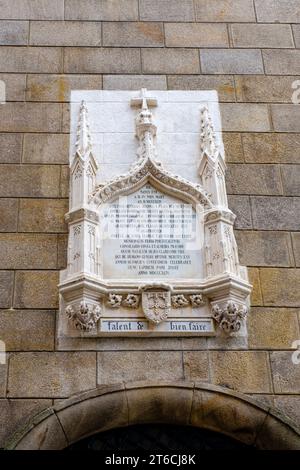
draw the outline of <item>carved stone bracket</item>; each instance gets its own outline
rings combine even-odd
[[[76,329],[84,331],[90,331],[95,329],[97,323],[100,318],[101,314],[101,310],[99,305],[95,305],[87,303],[83,301],[78,305],[68,305],[66,309],[66,313],[68,317],[68,319],[72,322]]]
[[[238,332],[241,328],[243,320],[246,318],[247,312],[247,306],[239,306],[232,301],[228,301],[221,309],[218,304],[217,304],[212,307],[212,313],[213,317],[216,321],[221,329],[228,335]]]

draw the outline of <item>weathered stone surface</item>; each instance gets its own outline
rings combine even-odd
[[[0,271],[0,308],[10,308],[12,304],[13,286],[13,281],[14,275],[13,271]]]
[[[58,302],[58,292],[57,288],[58,280],[58,272],[54,271],[17,271],[15,275],[15,284],[14,307],[17,308],[26,308],[37,309],[44,308],[48,309],[53,308],[53,309],[57,308]]]
[[[281,395],[277,396],[274,396],[274,405],[279,411],[285,415],[286,415],[297,425],[300,421],[300,396],[295,395],[283,396],[285,395],[279,396]]]
[[[5,102],[12,101],[21,101],[25,100],[26,82],[26,74],[12,74],[0,73],[0,79],[5,85]]]
[[[106,21],[133,21],[138,20],[138,0],[101,0],[101,2],[98,0],[65,0],[65,19],[70,20],[83,20]]]
[[[60,189],[60,196],[62,197],[66,197],[66,199],[69,195],[69,177],[70,175],[69,166],[65,165],[61,167]]]
[[[0,197],[57,197],[59,194],[59,186],[60,168],[57,166],[19,165],[2,165],[0,175]]]
[[[19,163],[21,159],[22,147],[22,134],[11,134],[7,133],[5,134],[0,134],[0,163]]]
[[[187,23],[167,23],[165,26],[165,38],[167,47],[229,47],[229,42],[226,24],[194,23],[195,24]]]
[[[256,134],[244,134],[242,137],[245,158],[246,162],[253,163],[298,163],[300,160],[300,134],[285,134],[273,133],[271,134],[260,133]]]
[[[165,73],[170,74],[174,73],[183,74],[196,74],[200,72],[199,65],[199,58],[198,51],[193,49],[189,50],[179,48],[175,49],[142,49],[142,65],[144,73]]]
[[[33,235],[14,233],[7,234],[3,232],[0,236],[0,264],[3,269],[51,269],[56,268],[57,260],[57,239],[55,235],[43,235],[37,234]]]
[[[299,329],[296,309],[272,308],[253,307],[248,318],[248,331],[249,349],[290,349],[294,340],[299,337]]]
[[[4,19],[18,19],[46,20],[48,19],[59,20],[63,19],[64,13],[63,0],[2,0],[1,5],[1,17]]]
[[[28,43],[29,27],[29,21],[7,21],[0,20],[0,45],[25,45]]]
[[[260,271],[260,277],[263,296],[264,301],[264,305],[271,306],[279,306],[300,307],[300,291],[298,288],[300,280],[300,269],[268,268],[262,268]]]
[[[206,50],[204,49],[200,51],[201,69],[203,73],[220,74],[258,74],[263,73],[263,66],[261,54],[260,50],[252,49],[245,50],[243,49],[233,49],[235,50],[224,49]]]
[[[299,0],[291,0],[287,1],[275,0],[255,0],[255,4],[258,22],[264,22],[295,23],[300,22]]]
[[[44,75],[35,74],[33,75],[28,75],[27,82],[26,96],[29,101],[57,101],[59,102],[70,101],[71,95],[71,90],[85,89],[84,90],[102,89],[102,75],[52,75],[42,74]]]
[[[136,23],[134,22],[111,22],[103,24],[103,46],[138,47],[159,47],[164,46],[164,37],[163,24],[150,22],[151,23],[141,22]]]
[[[298,267],[300,266],[300,233],[292,233],[291,235],[292,239],[293,251],[296,264],[297,268]]]
[[[46,419],[35,425],[31,432],[24,436],[22,440],[17,444],[16,450],[26,450],[30,449],[43,450],[62,450],[66,448],[68,444],[66,437],[56,415],[51,413]]]
[[[230,76],[201,75],[169,75],[168,78],[168,88],[176,90],[204,90],[213,89],[218,92],[218,96],[220,101],[227,101],[231,102],[235,100],[235,92],[233,78]]]
[[[0,106],[0,130],[6,132],[59,132],[61,125],[61,108],[59,104],[49,103],[46,105],[42,103],[6,103],[5,106]]]
[[[282,165],[281,170],[283,190],[283,194],[287,196],[300,196],[300,166],[298,165]]]
[[[259,306],[263,305],[263,302],[261,288],[259,274],[259,269],[255,268],[249,268],[248,271],[249,281],[251,285],[252,283],[252,289],[250,297],[250,302],[251,306]]]
[[[183,378],[182,356],[180,352],[165,352],[163,355],[157,351],[148,352],[142,351],[125,351],[121,352],[117,351],[98,352],[98,385],[104,384],[117,383],[124,381],[153,380],[179,380]]]
[[[266,49],[262,51],[263,60],[265,67],[265,74],[284,75],[300,75],[300,50],[282,50],[270,49]]]
[[[194,381],[192,380],[199,381],[209,381],[209,364],[208,353],[204,351],[184,351],[183,356],[184,379]]]
[[[221,108],[223,131],[259,132],[262,132],[270,130],[270,125],[267,105],[262,104],[222,103]]]
[[[281,420],[281,415],[278,419],[270,415],[268,415],[262,425],[258,432],[256,440],[256,445],[259,449],[264,450],[300,450],[299,437],[299,433],[287,424],[284,424]]]
[[[41,47],[3,46],[0,50],[0,68],[2,72],[45,73],[60,73],[62,70],[62,53],[59,48]]]
[[[19,218],[19,230],[25,232],[66,232],[67,228],[64,217],[68,210],[68,201],[61,199],[53,199],[49,200],[45,199],[24,199],[20,201]]]
[[[299,124],[300,116],[300,106],[292,104],[288,105],[280,104],[271,104],[271,111],[274,128],[275,131],[284,132],[300,132],[300,122]]]
[[[104,73],[108,74],[112,73],[116,73],[120,74],[125,73],[140,73],[141,69],[140,56],[140,50],[133,48],[127,49],[125,54],[123,48],[74,48],[70,47],[65,49],[64,54],[64,71],[67,73]]]
[[[291,86],[294,80],[299,78],[294,76],[236,76],[235,79],[237,101],[254,102],[274,102],[291,103],[291,99],[292,91]]]
[[[0,446],[3,447],[7,441],[8,437],[18,429],[24,426],[30,418],[36,414],[51,406],[52,404],[52,400],[42,399],[32,399],[8,400],[2,399],[0,402],[0,413],[1,417],[0,438]]]
[[[239,250],[239,257],[241,264],[248,266],[276,266],[287,267],[292,265],[292,248],[289,234],[285,232],[252,231],[251,231],[237,231],[235,234]]]
[[[7,368],[8,370],[7,363],[7,355],[5,364],[0,363],[0,397],[5,397],[6,395],[7,374]],[[0,288],[1,290],[1,286]]]
[[[296,48],[299,48],[300,46],[300,25],[294,25],[296,24],[292,25],[294,40],[295,40],[295,44]]]
[[[101,23],[89,21],[90,22],[74,21],[70,22],[58,21],[36,21],[31,23],[29,44],[33,45],[54,46],[89,46],[89,47],[93,46],[97,47],[101,46]]]
[[[10,359],[10,368],[8,385],[10,397],[49,397],[58,398],[67,397],[74,393],[90,389],[96,387],[96,354],[92,352],[47,352],[31,353],[12,353]]]
[[[211,373],[211,379],[213,383],[247,393],[264,392],[271,392],[270,375],[268,361],[268,356],[266,352],[238,351],[212,351],[208,354],[210,355]]]
[[[65,269],[67,266],[67,251],[68,235],[66,234],[58,234],[58,245],[57,264],[57,268],[60,269]]]
[[[48,350],[50,351],[54,349],[55,317],[55,311],[14,310],[16,311],[6,310],[8,311],[0,311],[0,323],[1,339],[5,342],[7,351],[36,351]]]
[[[135,90],[143,88],[158,90],[167,90],[167,83],[166,76],[160,75],[103,75],[103,90]]]
[[[255,14],[252,0],[195,0],[196,21],[227,22],[240,22],[255,21]]]
[[[251,215],[250,200],[248,196],[236,196],[232,195],[228,197],[228,201],[229,207],[236,216],[234,227],[237,229],[247,229],[252,228],[252,220]]]
[[[233,42],[234,47],[275,48],[293,48],[294,46],[291,28],[290,25],[268,24],[233,24],[231,27]]]
[[[174,0],[171,2],[167,0],[140,0],[139,5],[140,19],[143,21],[193,21],[194,17],[193,0]]]
[[[222,135],[225,153],[225,156],[226,162],[231,163],[240,163],[244,161],[243,149],[242,144],[241,135],[238,133],[223,133]]]
[[[18,199],[14,199],[0,198],[0,215],[1,213],[0,222],[0,232],[13,232],[17,230],[18,208]]]
[[[69,135],[65,134],[27,134],[24,136],[23,149],[23,156],[22,161],[25,163],[37,163],[60,164],[67,164],[69,157],[68,151],[69,141]]]
[[[298,213],[300,209],[300,198],[294,197],[272,197],[252,196],[251,200],[253,223],[253,228],[260,230],[300,230],[300,223],[299,218],[295,217],[295,213]]]
[[[280,169],[275,165],[260,165],[254,164],[250,165],[233,163],[227,166],[226,183],[228,194],[242,194],[277,195],[282,193],[280,174]]]
[[[300,383],[299,364],[293,364],[292,359],[293,351],[270,352],[270,360],[272,372],[274,388],[275,393],[299,393]]]

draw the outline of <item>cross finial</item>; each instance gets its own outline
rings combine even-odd
[[[157,105],[157,99],[153,97],[147,97],[147,90],[146,88],[142,88],[140,92],[140,97],[134,98],[131,99],[131,106],[134,107],[139,107],[139,106],[144,110],[148,109],[148,107],[156,107]]]

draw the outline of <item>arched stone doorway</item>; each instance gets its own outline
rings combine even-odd
[[[203,383],[182,382],[176,383],[146,382],[128,383],[101,387],[75,396],[59,403],[34,417],[25,428],[15,433],[7,444],[6,449],[63,449],[78,441],[101,432],[132,425],[152,423],[172,424],[182,426],[192,426],[220,433],[247,445],[262,449],[300,449],[300,430],[274,410],[257,404],[257,402],[244,395],[224,388]]]

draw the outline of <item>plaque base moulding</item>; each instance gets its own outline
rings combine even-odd
[[[203,335],[247,336],[246,322],[251,286],[248,281],[246,268],[239,264],[237,247],[233,231],[234,215],[228,208],[225,184],[225,162],[213,126],[209,110],[210,103],[193,103],[198,109],[200,134],[199,163],[195,170],[198,179],[190,180],[174,174],[161,163],[156,146],[156,127],[150,107],[158,106],[157,100],[148,96],[143,88],[140,97],[130,99],[131,92],[121,92],[128,97],[128,110],[138,106],[135,119],[135,130],[138,141],[137,158],[127,171],[106,181],[102,180],[100,162],[94,155],[88,119],[88,107],[84,101],[80,105],[75,148],[70,164],[70,207],[66,217],[69,228],[67,268],[61,272],[59,288],[60,306],[58,321],[58,335],[66,337],[137,336]],[[172,92],[158,92],[162,98],[162,112],[166,102],[172,101]],[[124,126],[117,112],[114,120]],[[177,108],[173,101],[174,115]],[[165,119],[172,119],[163,112]],[[127,111],[127,120],[131,116]]]

